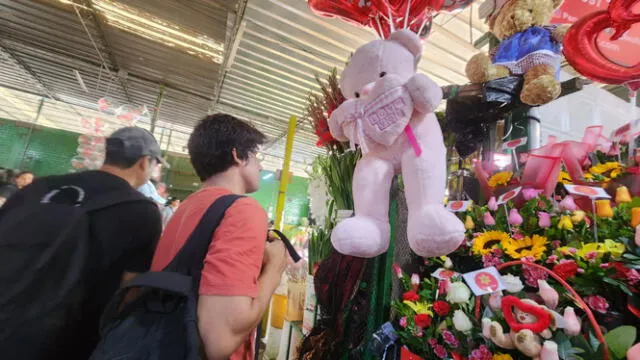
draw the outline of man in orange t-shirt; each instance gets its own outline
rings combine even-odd
[[[237,200],[227,211],[215,233],[204,262],[199,290],[198,309],[198,326],[205,352],[209,360],[253,360],[256,340],[254,331],[262,318],[272,295],[278,286],[286,264],[286,253],[282,241],[266,242],[268,220],[265,212],[256,200],[248,197]],[[169,222],[158,244],[152,263],[152,271],[162,270],[180,250],[206,210],[217,198],[229,194],[247,194],[258,190],[261,166],[256,156],[258,148],[265,140],[265,136],[252,126],[230,115],[217,114],[205,117],[196,127],[189,140],[188,147],[193,167],[203,183],[202,189],[188,197],[178,209]]]

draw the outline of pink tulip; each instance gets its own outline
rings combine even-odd
[[[563,317],[565,322],[565,326],[564,331],[568,336],[577,336],[581,331],[581,322],[577,317],[572,307],[566,307],[564,311]]]
[[[556,290],[547,283],[546,280],[538,280],[539,294],[543,300],[546,306],[554,310],[557,306],[559,301],[559,295]]]
[[[538,225],[542,228],[548,228],[552,225],[551,224],[550,214],[541,211],[539,212],[538,213]]]
[[[640,246],[640,225],[638,225],[635,230],[635,244],[638,246]]]
[[[392,267],[395,274],[399,279],[403,277],[403,273],[402,270],[398,264],[393,264]]]
[[[418,289],[420,282],[420,278],[418,274],[414,273],[411,276],[411,284],[414,291],[415,291]]]
[[[502,296],[501,292],[495,292],[490,295],[489,301],[489,305],[492,310],[496,311],[501,309],[502,300]]]
[[[495,197],[493,195],[488,202],[487,205],[489,210],[494,211],[496,211],[498,208],[497,202]]]
[[[494,226],[496,223],[495,219],[494,219],[490,213],[491,212],[485,212],[483,216],[483,221],[486,226]]]
[[[541,190],[530,188],[526,188],[522,190],[523,197],[525,201],[528,201],[535,198],[544,191],[542,190]]]
[[[559,203],[559,207],[561,210],[574,211],[578,209],[578,208],[572,196],[568,195]]]
[[[543,344],[539,357],[540,360],[559,360],[558,347],[556,343],[552,341],[545,341]]]
[[[508,221],[510,225],[518,226],[522,224],[523,223],[523,219],[521,215],[519,214],[518,210],[514,208],[513,210],[512,208],[509,214]]]

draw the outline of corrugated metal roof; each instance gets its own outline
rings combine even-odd
[[[351,53],[359,46],[375,38],[371,30],[353,26],[339,20],[322,18],[311,12],[303,0],[162,0],[3,0],[0,4],[0,86],[5,87],[0,93],[0,117],[10,113],[18,120],[31,121],[41,95],[47,97],[43,117],[58,127],[82,131],[77,122],[84,116],[96,116],[95,102],[105,96],[121,104],[154,106],[162,85],[164,94],[155,132],[166,147],[171,130],[171,151],[183,152],[193,125],[210,110],[228,112],[250,121],[271,138],[265,149],[267,168],[273,170],[281,167],[287,123],[292,114],[300,119],[294,144],[293,169],[298,174],[304,173],[305,165],[324,150],[315,146],[316,138],[304,117],[307,94],[319,91],[314,76],[325,78],[334,66],[341,70]],[[487,31],[486,25],[478,19],[476,4],[456,14],[440,14],[434,20],[419,69],[441,85],[467,82],[464,72],[465,62],[478,51],[471,45]],[[88,91],[83,91],[74,71],[79,73]]]

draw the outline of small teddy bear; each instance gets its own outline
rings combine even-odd
[[[472,83],[482,83],[511,75],[524,75],[524,83],[519,97],[522,102],[531,106],[542,105],[552,101],[560,95],[561,85],[557,78],[562,58],[562,40],[569,26],[548,26],[554,10],[561,5],[562,0],[486,0],[480,7],[480,16],[488,21],[490,30],[501,42],[489,55],[482,53],[474,55],[466,64],[466,75]]]
[[[534,360],[558,360],[557,343],[548,340],[553,336],[551,329],[556,327],[554,314],[546,307],[528,299],[521,300],[513,296],[508,296],[502,299],[502,308],[505,318],[511,329],[510,333],[505,333],[500,323],[486,318],[482,320],[483,335],[498,346],[505,349],[516,349]],[[546,340],[541,346],[541,338]]]
[[[410,246],[416,254],[428,257],[445,255],[455,250],[463,242],[465,229],[461,221],[442,205],[446,184],[446,151],[441,130],[434,111],[442,100],[442,89],[425,74],[415,74],[423,49],[420,38],[409,30],[400,30],[391,34],[388,39],[374,40],[358,48],[341,74],[340,87],[347,100],[331,113],[329,123],[330,133],[338,140],[351,142],[352,146],[359,145],[363,155],[356,167],[353,178],[354,216],[338,223],[331,235],[333,245],[341,254],[369,258],[382,254],[387,250],[390,238],[389,211],[390,189],[393,178],[397,173],[402,173],[408,208],[407,234]]]

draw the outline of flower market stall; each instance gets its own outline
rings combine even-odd
[[[439,88],[414,70],[422,48],[415,38],[428,38],[430,20],[441,11],[454,11],[468,2],[378,1],[364,4],[345,1],[308,1],[310,8],[322,16],[331,16],[374,29],[381,38],[356,49],[341,75],[333,71],[327,80],[317,79],[323,92],[308,99],[308,116],[327,155],[315,160],[312,177],[317,183],[311,200],[317,220],[310,239],[310,270],[305,318],[306,335],[298,350],[298,359],[450,359],[481,360],[533,359],[636,359],[640,311],[640,166],[636,154],[638,133],[634,122],[608,136],[600,125],[586,128],[582,141],[558,141],[552,136],[542,146],[525,132],[517,133],[515,114],[552,101],[558,97],[580,90],[588,82],[580,77],[563,82],[555,79],[566,32],[574,42],[579,29],[545,24],[561,2],[535,1],[532,19],[524,25],[499,23],[507,16],[518,17],[524,0],[483,3],[479,11],[487,18],[494,36],[493,53],[472,58],[466,68],[471,83]],[[547,48],[522,50],[512,37],[551,39]],[[616,11],[635,3],[614,1],[604,11],[620,29],[624,26]],[[614,83],[627,83],[631,89],[640,76],[627,70]],[[448,101],[444,114],[433,115],[443,98]],[[602,82],[604,78],[586,70],[583,76]],[[574,52],[567,55],[570,63],[579,63]],[[446,194],[442,178],[450,179]]]

